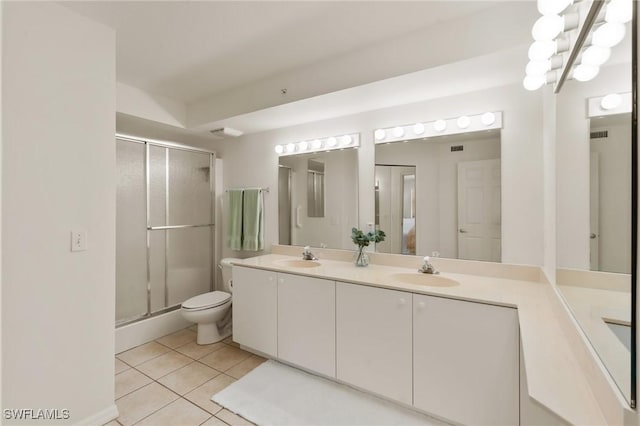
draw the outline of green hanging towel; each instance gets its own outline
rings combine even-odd
[[[227,190],[227,205],[228,206],[227,213],[228,221],[227,238],[227,246],[233,250],[242,250],[242,231],[243,209],[243,190],[239,189],[232,190]]]
[[[264,249],[264,222],[262,189],[244,189],[243,216],[243,234],[242,249],[248,251],[259,251]]]

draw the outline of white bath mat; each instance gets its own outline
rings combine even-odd
[[[212,401],[261,426],[276,425],[317,426],[360,425],[366,426],[417,425],[441,425],[445,424],[434,419],[343,385],[327,380],[288,366],[269,360],[212,397]]]

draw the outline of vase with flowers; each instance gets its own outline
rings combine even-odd
[[[376,243],[384,241],[385,233],[381,230],[372,231],[365,233],[361,230],[353,227],[351,236],[352,240],[358,247],[355,257],[355,265],[361,267],[369,266],[369,259],[365,249],[371,242]]]

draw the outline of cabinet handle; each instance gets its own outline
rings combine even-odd
[[[420,311],[424,309],[426,305],[425,304],[424,302],[419,302],[417,305],[419,311],[420,309]]]
[[[274,278],[273,276],[269,276],[268,279],[269,282],[273,282]]]
[[[399,304],[402,305],[406,305],[407,302],[406,299],[402,298],[399,299]]]
[[[285,278],[280,278],[279,281],[279,283],[283,284],[285,280],[283,279]]]

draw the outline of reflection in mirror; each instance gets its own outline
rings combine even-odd
[[[324,217],[324,177],[325,169],[323,161],[316,159],[308,159],[307,180],[307,209],[309,217]]]
[[[353,244],[350,238],[352,227],[358,226],[357,201],[357,183],[358,179],[357,164],[357,152],[354,148],[317,153],[283,156],[279,157],[279,244],[346,249],[353,249]]]
[[[590,119],[590,264],[590,270],[598,271],[629,274],[631,258],[630,244],[631,230],[631,161],[631,147],[629,140],[631,133],[631,113],[624,113]]]
[[[416,139],[401,143],[377,144],[375,148],[376,164],[376,225],[388,232],[388,241],[377,245],[376,250],[380,252],[437,256],[473,260],[501,262],[501,201],[500,130],[490,130],[446,136]]]
[[[387,253],[415,254],[416,240],[415,216],[416,210],[416,199],[415,166],[375,165],[375,207],[376,229],[385,230],[386,236],[384,241],[376,244],[376,251]]]
[[[634,406],[635,393],[632,375],[633,348],[631,342],[632,279],[631,275],[632,201],[632,133],[631,110],[632,71],[631,24],[626,25],[627,34],[622,43],[612,48],[610,60],[600,68],[598,75],[590,81],[580,82],[573,80],[567,80],[556,98],[557,223],[557,267],[556,282],[561,293],[574,316],[613,379],[627,400]],[[602,99],[611,94],[608,98],[621,100],[618,106]]]

